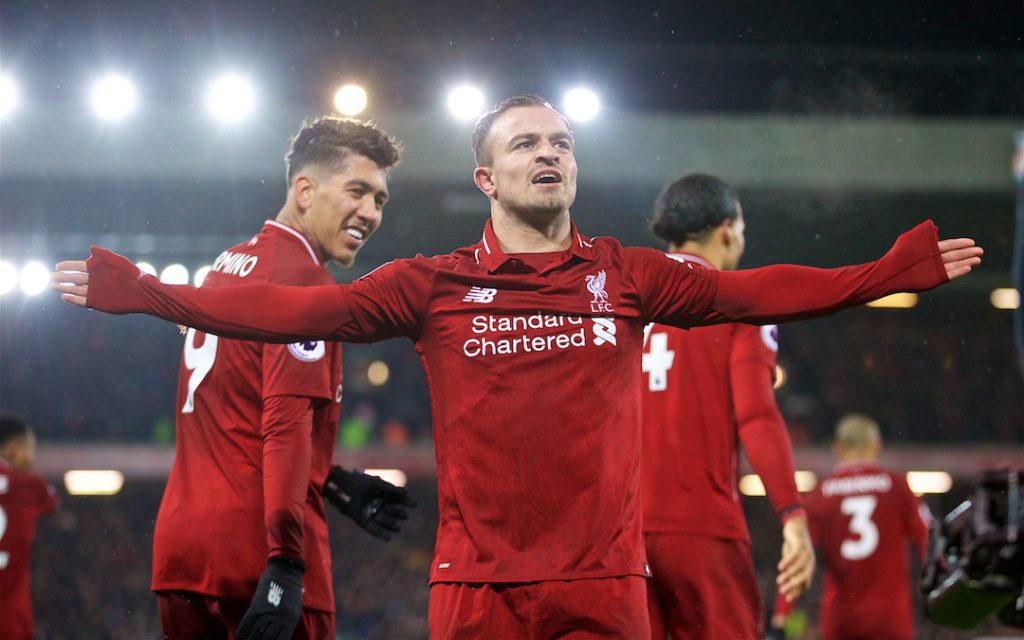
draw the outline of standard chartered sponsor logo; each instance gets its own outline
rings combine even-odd
[[[581,316],[559,316],[540,313],[527,316],[504,316],[478,315],[472,318],[470,328],[473,335],[463,343],[463,353],[470,358],[561,350],[586,347],[587,343],[587,319]],[[608,343],[614,346],[616,329],[614,318],[590,318],[593,329],[593,344],[598,346]],[[543,330],[543,335],[532,335]]]

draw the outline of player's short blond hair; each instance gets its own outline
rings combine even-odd
[[[867,415],[859,413],[850,413],[841,418],[837,424],[835,432],[835,445],[845,452],[866,450],[881,441],[880,429],[878,423]]]

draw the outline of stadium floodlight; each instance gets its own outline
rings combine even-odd
[[[18,283],[18,274],[17,270],[11,263],[4,261],[0,261],[0,295],[4,295],[14,290]]]
[[[128,79],[120,75],[110,74],[99,80],[93,85],[90,96],[91,105],[95,114],[104,121],[114,121],[122,119],[132,113],[137,108],[137,95],[134,87]]]
[[[997,288],[992,291],[990,295],[990,301],[993,306],[998,309],[1009,310],[1017,310],[1020,306],[1020,294],[1018,290],[1014,288]]]
[[[188,284],[189,280],[189,273],[187,268],[183,265],[175,263],[164,268],[159,277],[160,281],[166,284],[179,285]]]
[[[447,107],[452,116],[460,120],[473,120],[484,111],[486,98],[483,91],[473,86],[467,85],[461,85],[451,90],[448,95]]]
[[[404,487],[407,483],[407,475],[402,471],[398,469],[373,469],[369,468],[364,470],[366,474],[378,477],[398,487]]]
[[[135,264],[143,273],[150,275],[156,276],[157,272],[155,266],[148,262],[141,261]]]
[[[0,118],[5,118],[17,108],[19,101],[19,93],[17,85],[14,80],[7,73],[0,73]]]
[[[388,366],[383,360],[374,360],[369,366],[367,372],[367,378],[371,385],[376,386],[382,386],[387,383],[390,376],[390,371]]]
[[[952,486],[952,479],[949,473],[941,471],[910,471],[906,473],[906,479],[909,487],[912,492],[918,495],[927,493],[936,494],[948,493]]]
[[[66,489],[70,495],[114,495],[120,491],[124,483],[124,476],[122,472],[115,470],[68,470],[63,477]]]
[[[201,287],[211,269],[211,266],[205,265],[196,270],[194,274],[193,279],[194,286]]]
[[[40,262],[36,261],[31,261],[23,266],[20,275],[20,284],[22,292],[27,295],[32,296],[37,295],[48,288],[50,270]]]
[[[916,293],[903,292],[901,293],[895,293],[867,303],[867,307],[878,308],[888,308],[892,309],[899,308],[912,308],[917,305],[918,297]]]
[[[209,87],[206,98],[207,107],[216,118],[225,123],[231,123],[241,121],[251,113],[255,106],[255,94],[251,83],[245,78],[239,75],[231,74],[220,77],[213,81]]]
[[[367,94],[364,88],[355,84],[348,84],[339,88],[334,95],[334,104],[336,109],[343,115],[352,117],[359,114],[365,109],[368,103],[368,99]]]
[[[597,95],[591,90],[584,88],[576,88],[569,91],[565,96],[563,104],[567,117],[574,121],[585,122],[594,119],[600,110],[600,101]]]

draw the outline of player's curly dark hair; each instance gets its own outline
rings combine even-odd
[[[572,128],[567,118],[542,97],[532,94],[525,94],[507,98],[490,110],[479,117],[472,138],[472,148],[475,162],[477,166],[489,166],[493,161],[493,156],[485,143],[489,133],[495,121],[503,114],[513,108],[539,106],[549,108],[560,116],[572,137]]]
[[[0,415],[0,448],[3,448],[9,442],[18,438],[27,436],[30,432],[31,428],[27,422],[22,417],[12,414],[4,413]]]
[[[654,235],[670,244],[680,245],[689,240],[703,241],[712,230],[727,220],[735,220],[738,215],[738,199],[731,187],[719,178],[706,174],[694,173],[682,177],[665,187],[657,199],[653,218],[649,226]]]
[[[384,169],[397,166],[400,160],[403,145],[371,121],[365,121],[328,115],[305,120],[293,139],[285,157],[287,181],[290,187],[295,176],[307,165],[317,165],[326,167],[336,172],[344,171],[349,153],[356,153],[364,156]]]

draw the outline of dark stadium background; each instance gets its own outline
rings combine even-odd
[[[586,84],[602,95],[603,111],[594,122],[577,124],[581,179],[574,217],[587,234],[614,234],[628,244],[653,245],[645,227],[660,184],[686,171],[711,170],[737,186],[747,218],[749,247],[742,266],[789,262],[826,266],[872,259],[901,231],[931,216],[947,237],[971,235],[986,248],[985,265],[969,278],[922,297],[911,310],[859,308],[831,318],[781,327],[780,360],[788,379],[777,395],[795,443],[798,468],[828,471],[828,437],[837,417],[851,409],[870,413],[882,424],[890,464],[903,469],[946,470],[955,480],[950,492],[925,497],[934,514],[944,514],[966,496],[969,480],[981,468],[1024,459],[1024,391],[1011,331],[1011,311],[992,308],[990,290],[1009,286],[1016,191],[1008,168],[1015,130],[1024,128],[1024,8],[1020,2],[809,2],[621,3],[445,2],[0,2],[0,69],[17,73],[26,103],[0,125],[0,258],[16,263],[83,257],[93,241],[159,265],[178,260],[193,268],[256,230],[283,202],[283,151],[302,117],[331,111],[330,95],[339,83],[356,80],[366,86],[372,100],[366,113],[408,143],[407,158],[394,174],[384,224],[343,282],[393,257],[443,252],[478,239],[487,204],[472,186],[468,125],[451,123],[443,109],[443,92],[455,81],[478,81],[492,100],[527,90],[557,102],[571,84]],[[154,600],[148,590],[151,531],[172,449],[174,390],[181,339],[175,327],[146,317],[113,318],[64,307],[54,295],[25,296],[16,291],[0,298],[0,409],[27,415],[41,439],[39,467],[62,492],[62,510],[40,526],[32,562],[38,638],[157,638]],[[428,568],[437,520],[430,419],[423,376],[410,343],[345,346],[345,407],[338,461],[405,470],[420,504],[404,535],[385,546],[333,515],[331,521],[341,638],[425,637]],[[200,121],[196,85],[221,65],[243,67],[260,86],[260,111],[241,131],[222,132]],[[141,112],[124,127],[98,127],[84,111],[85,80],[108,67],[128,70],[144,91]],[[764,498],[746,498],[767,603],[779,544],[776,523]],[[113,498],[64,495],[62,473],[76,465],[124,470],[126,487]],[[367,382],[367,368],[375,359],[387,362],[392,377],[379,388]],[[820,580],[803,602],[812,638]],[[971,638],[921,622],[920,637]]]

